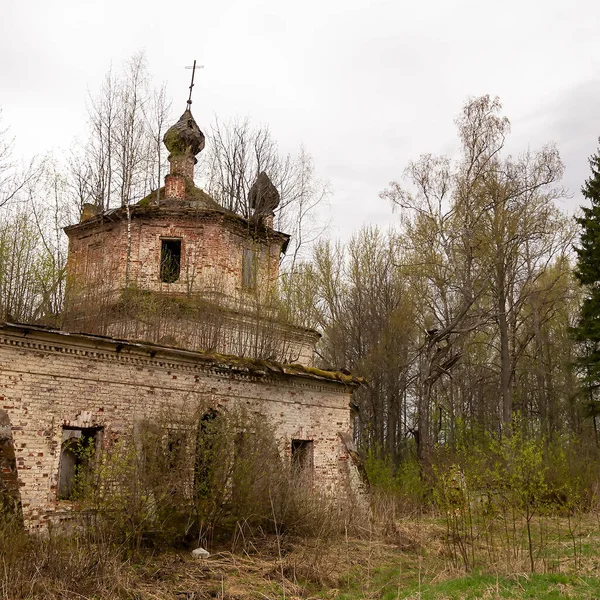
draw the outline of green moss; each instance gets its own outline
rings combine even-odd
[[[203,203],[205,205],[209,205],[215,208],[222,209],[222,207],[207,193],[202,189],[198,187],[191,181],[186,179],[185,186],[186,199],[195,201]]]
[[[187,149],[185,142],[181,138],[181,133],[174,127],[172,127],[165,133],[163,141],[172,156],[177,156],[185,154]]]
[[[290,367],[321,378],[332,379],[348,384],[359,384],[363,385],[367,382],[362,378],[358,378],[351,375],[347,375],[338,371],[331,371],[320,369],[313,367],[294,364],[289,366]]]
[[[202,189],[195,186],[193,181],[186,180],[185,191],[186,200],[191,201],[195,201],[203,205],[203,206],[220,210],[224,210],[211,196]],[[149,208],[156,205],[157,191],[154,190],[139,201],[136,205],[139,208]],[[165,187],[163,186],[158,190],[160,200],[165,200]]]
[[[147,208],[151,206],[156,203],[157,193],[156,189],[146,196],[139,201],[135,206],[142,208]],[[158,190],[159,194],[159,198],[164,198],[165,194],[165,190],[164,186]]]

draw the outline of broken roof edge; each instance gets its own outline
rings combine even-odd
[[[283,252],[285,253],[292,235],[267,226],[261,222],[251,221],[247,218],[223,207],[213,200],[215,206],[190,205],[182,204],[177,201],[166,201],[162,204],[156,205],[143,202],[153,194],[150,194],[135,204],[130,205],[129,209],[130,218],[155,218],[170,214],[175,214],[187,217],[192,217],[204,215],[219,215],[228,220],[267,236],[274,236],[281,239]],[[127,210],[125,206],[106,210],[79,222],[63,227],[63,231],[68,235],[72,232],[94,227],[106,221],[110,221],[127,219]],[[196,188],[204,193],[200,188]]]
[[[363,378],[347,375],[338,371],[329,371],[297,364],[286,364],[271,360],[259,359],[191,350],[149,342],[126,340],[103,335],[64,331],[47,326],[13,322],[0,321],[0,330],[5,330],[26,336],[31,332],[40,334],[55,335],[66,341],[94,342],[115,346],[115,351],[119,352],[126,348],[148,353],[154,359],[157,352],[161,352],[196,362],[206,364],[226,372],[242,372],[259,376],[280,376],[306,379],[340,385],[354,389],[367,383]]]

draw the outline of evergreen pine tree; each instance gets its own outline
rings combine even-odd
[[[573,330],[579,349],[578,365],[587,394],[586,406],[590,415],[594,417],[594,425],[596,425],[596,416],[600,414],[600,400],[599,396],[600,382],[600,148],[598,153],[590,157],[589,162],[592,173],[582,187],[583,196],[591,203],[591,207],[582,207],[582,216],[575,219],[581,228],[580,243],[576,250],[577,260],[575,275],[584,288],[585,292],[578,325]]]

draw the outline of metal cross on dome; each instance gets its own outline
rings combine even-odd
[[[190,92],[189,93],[189,97],[187,101],[187,108],[190,109],[192,102],[192,90],[194,86],[194,78],[196,69],[200,69],[203,68],[203,65],[196,66],[196,60],[194,60],[193,66],[187,66],[184,68],[188,69],[192,69],[192,72],[191,83],[189,87]]]

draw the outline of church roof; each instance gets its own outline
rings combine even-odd
[[[222,222],[238,228],[243,227],[246,232],[254,237],[267,237],[280,240],[282,252],[286,251],[291,235],[271,229],[273,213],[280,201],[279,193],[265,172],[261,172],[249,192],[249,199],[253,212],[252,217],[248,219],[223,207],[201,188],[196,187],[193,180],[194,166],[197,161],[195,157],[205,147],[205,136],[198,126],[190,110],[191,98],[188,107],[177,122],[168,129],[164,136],[163,141],[169,152],[170,173],[165,177],[165,186],[152,192],[133,205],[119,207],[101,212],[92,204],[84,204],[79,223],[68,226],[63,229],[68,236],[73,232],[90,229],[106,222],[138,218],[158,218],[166,216],[186,219],[218,216],[222,218]]]
[[[156,203],[157,191],[154,191],[129,208],[131,218],[159,218],[168,215],[187,219],[205,217],[212,214],[246,229],[250,228],[254,232],[281,239],[284,253],[291,235],[274,230],[259,221],[251,220],[225,208],[215,201],[208,193],[192,184],[187,184],[186,189],[186,196],[184,200],[164,199],[164,187],[157,190],[160,200],[159,204]],[[87,213],[85,206],[80,222],[63,228],[67,236],[72,232],[95,227],[107,221],[119,221],[127,218],[127,208],[123,206],[100,212],[95,212],[92,205]]]
[[[161,356],[177,358],[194,362],[200,366],[204,365],[214,370],[232,374],[248,375],[260,378],[297,378],[341,385],[354,389],[366,383],[364,379],[336,371],[323,370],[298,364],[283,364],[275,361],[249,358],[186,349],[140,341],[134,341],[93,334],[69,332],[40,325],[0,321],[0,329],[8,333],[12,331],[18,334],[46,336],[57,336],[65,343],[80,345],[93,345],[95,349],[111,347],[118,352],[144,352],[153,357]]]
[[[189,108],[188,107],[178,121],[168,129],[164,136],[163,141],[168,150],[172,155],[189,153],[195,156],[205,147],[205,137],[195,121]]]

